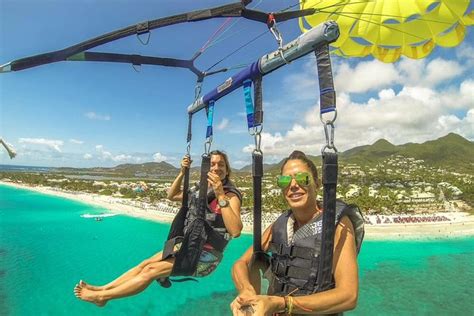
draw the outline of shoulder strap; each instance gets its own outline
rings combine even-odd
[[[338,199],[336,202],[336,225],[339,223],[343,216],[347,216],[351,221],[354,228],[357,254],[358,252],[359,254],[365,233],[363,216],[358,206],[354,204],[347,204],[341,200]]]

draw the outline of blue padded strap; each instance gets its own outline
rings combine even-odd
[[[246,107],[247,121],[248,127],[249,129],[255,126],[254,121],[254,107],[251,94],[252,80],[248,79],[243,82],[244,94],[245,103]]]
[[[208,111],[207,115],[208,121],[206,134],[206,138],[208,138],[212,136],[213,134],[213,127],[212,129],[213,123],[214,105],[215,102],[212,99],[209,103],[208,107]]]

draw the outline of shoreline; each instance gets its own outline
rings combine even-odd
[[[450,213],[444,212],[437,213],[437,215],[450,215],[451,221],[445,222],[436,222],[416,223],[396,224],[392,223],[388,224],[365,225],[365,240],[391,240],[395,241],[408,240],[414,241],[450,239],[474,236],[474,216],[461,212]],[[164,203],[153,205],[147,203],[109,196],[94,194],[61,190],[56,188],[40,186],[33,186],[12,182],[0,181],[0,185],[4,185],[20,189],[24,189],[52,196],[59,197],[102,208],[108,212],[149,220],[161,223],[171,223],[175,215],[173,208]],[[251,234],[253,228],[251,223],[244,221],[244,228],[242,233],[247,234]],[[263,231],[268,223],[264,222],[261,227]]]

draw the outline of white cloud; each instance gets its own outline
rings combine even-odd
[[[340,63],[335,65],[335,74],[334,81],[338,91],[350,93],[360,93],[378,89],[390,86],[400,81],[400,75],[393,63],[391,64],[382,63],[377,60],[371,60],[373,61],[361,62],[359,63],[352,69],[348,63]]]
[[[156,162],[161,162],[167,160],[168,158],[160,153],[157,153],[153,154],[153,161]]]
[[[127,154],[122,154],[114,155],[110,152],[105,150],[103,146],[104,145],[96,145],[95,147],[98,154],[98,159],[101,160],[107,161],[122,162],[129,162],[138,163],[144,161],[143,157]]]
[[[222,120],[216,127],[217,130],[224,130],[229,124],[229,120],[227,118],[223,118]]]
[[[79,145],[84,143],[84,141],[80,140],[73,139],[69,139],[69,143],[70,142],[74,144],[79,144]]]
[[[61,147],[65,143],[61,140],[56,140],[40,138],[20,138],[18,142],[21,143],[33,145],[43,145],[60,153],[63,151],[61,151]]]
[[[388,64],[375,60],[364,62],[359,62],[353,67],[348,63],[344,61],[334,63],[334,77],[336,90],[340,93],[363,93],[392,87],[395,85],[412,86],[435,87],[461,75],[466,71],[466,67],[456,61],[439,58],[434,59],[428,62],[427,59],[416,60],[407,58],[402,58],[399,63]],[[300,75],[303,81],[309,74]]]
[[[420,86],[410,86],[404,87],[397,93],[392,89],[379,90],[378,96],[361,103],[353,101],[350,94],[340,93],[337,98],[338,110],[335,133],[335,144],[338,149],[343,151],[353,147],[372,143],[383,137],[396,145],[409,142],[421,142],[443,136],[450,132],[455,132],[469,139],[474,139],[474,88],[474,80],[466,79],[457,87],[448,87],[436,90],[432,88]],[[280,158],[289,154],[292,150],[298,149],[317,156],[325,143],[323,127],[319,119],[319,104],[315,106],[301,116],[305,119],[303,124],[294,124],[290,130],[273,133],[262,133],[262,140],[263,151],[265,155],[274,155]],[[243,148],[243,152],[252,152],[254,145],[248,145]]]
[[[84,114],[88,119],[95,120],[100,120],[107,121],[111,120],[111,117],[108,115],[99,114],[94,112],[88,112]]]
[[[474,46],[470,45],[469,41],[464,41],[460,46],[456,47],[456,55],[458,59],[463,61],[463,65],[464,64],[466,69],[468,69],[474,66]]]
[[[84,153],[83,159],[88,160],[92,159],[93,157],[91,154],[87,153],[85,155]]]
[[[426,70],[426,74],[424,77],[424,83],[429,86],[433,87],[439,84],[448,80],[456,77],[462,74],[463,70],[461,66],[458,62],[444,60],[440,58],[437,58],[428,63]]]

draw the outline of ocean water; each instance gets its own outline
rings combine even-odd
[[[222,263],[214,273],[196,283],[192,282],[176,283],[169,289],[162,288],[157,284],[153,284],[137,296],[111,301],[103,309],[78,300],[73,294],[73,287],[81,278],[93,284],[102,284],[108,282],[162,248],[169,226],[144,220],[122,216],[109,217],[99,222],[79,216],[86,213],[102,213],[101,209],[68,200],[0,185],[0,315],[225,315],[231,315],[228,306],[235,294],[230,275],[231,265],[252,242],[250,235],[244,235],[231,242]],[[474,284],[474,237],[452,240],[419,242],[375,241],[365,241],[359,257],[360,273],[360,291],[358,308],[347,315],[470,315],[474,309],[472,284]]]

